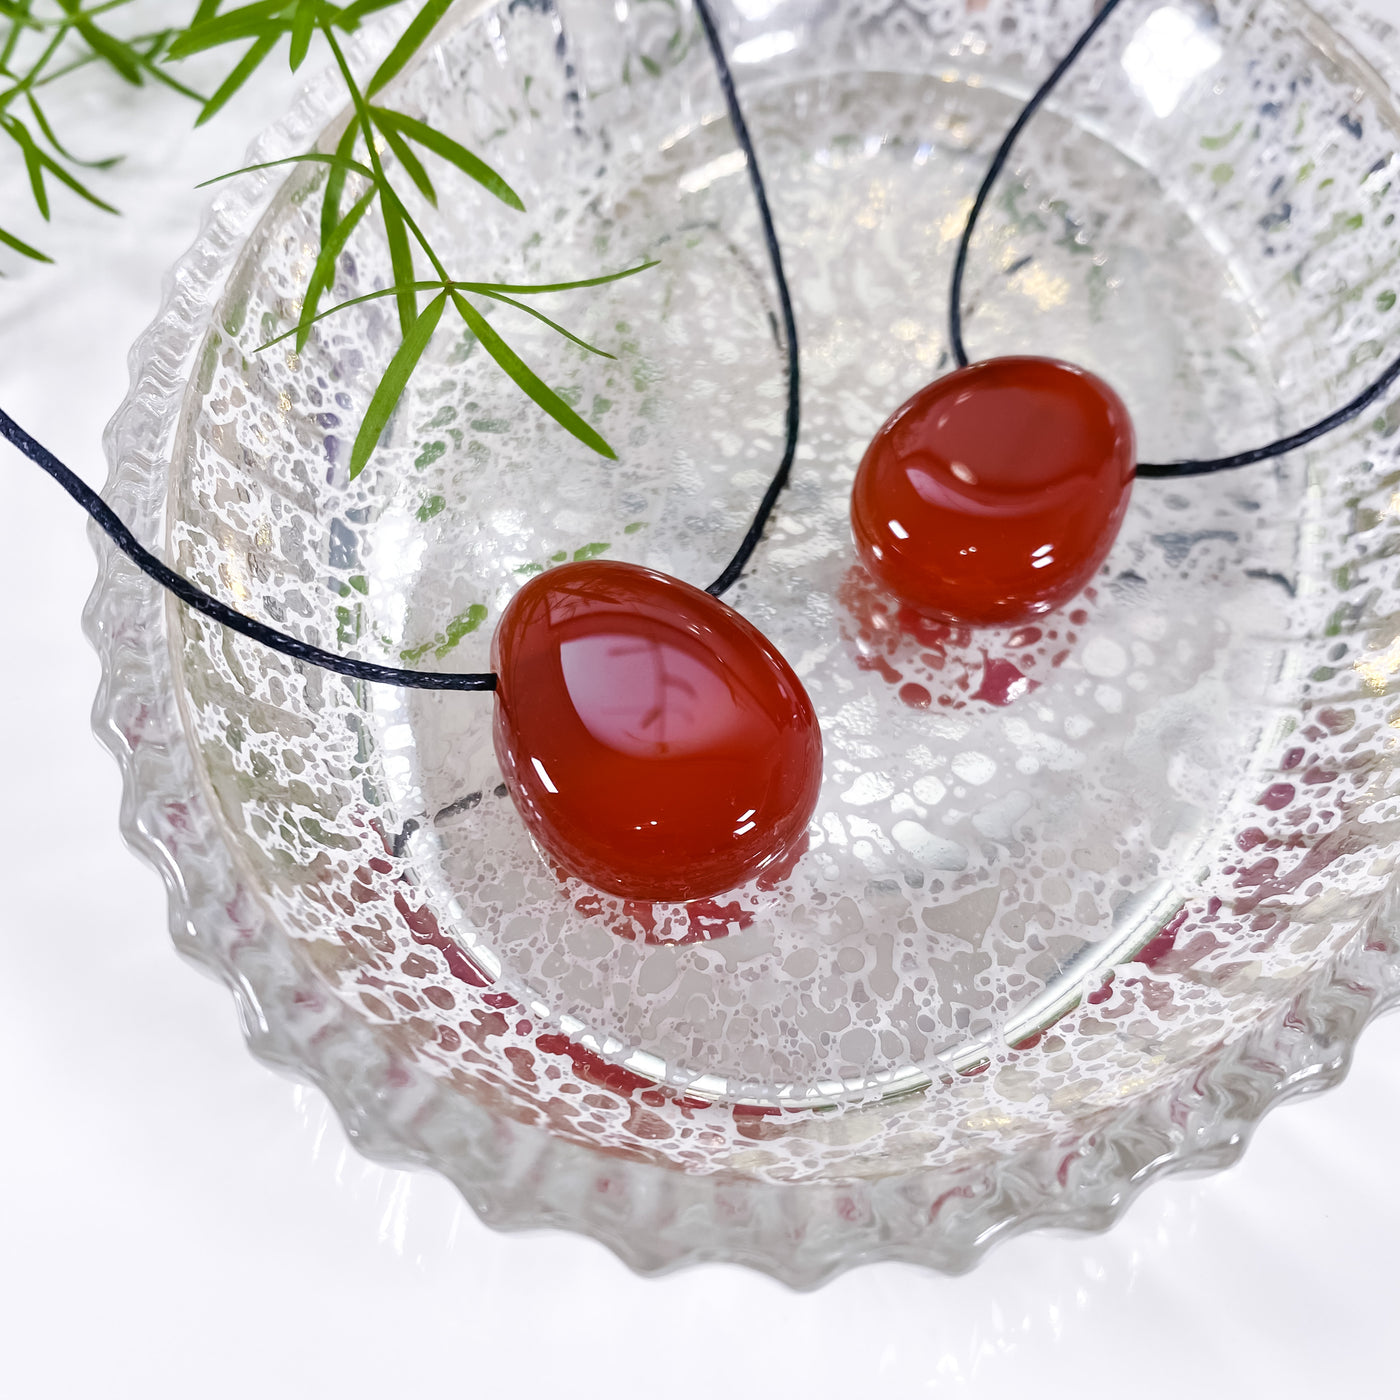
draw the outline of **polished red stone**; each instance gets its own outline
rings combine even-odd
[[[852,522],[857,547],[866,566],[887,590],[921,611],[944,620],[981,625],[1009,625],[1029,620],[1067,602],[1096,574],[1118,533],[1129,499],[1136,459],[1134,431],[1126,407],[1107,383],[1080,368],[1047,358],[1008,357],[978,363],[941,378],[913,395],[877,432],[859,467],[852,495]]]
[[[508,788],[531,835],[560,868],[601,890],[633,900],[680,901],[707,898],[734,887],[786,856],[804,836],[821,781],[822,745],[814,709],[795,673],[761,633],[718,599],[674,579],[627,563],[593,561],[562,565],[530,580],[506,609],[492,645],[496,673],[495,746]]]

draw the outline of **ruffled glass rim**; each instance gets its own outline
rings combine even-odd
[[[814,1287],[858,1263],[896,1258],[953,1274],[970,1269],[994,1241],[1037,1227],[1105,1230],[1149,1181],[1168,1172],[1214,1170],[1235,1161],[1263,1114],[1287,1098],[1339,1082],[1366,1022],[1400,1000],[1400,955],[1393,888],[1329,971],[1274,1016],[1164,1088],[1102,1118],[1071,1140],[1046,1141],[1009,1160],[869,1182],[787,1186],[725,1176],[697,1177],[597,1153],[495,1114],[435,1080],[336,998],[268,916],[243,878],[209,808],[182,721],[170,648],[166,597],[93,530],[99,572],[83,620],[102,667],[92,725],[122,769],[122,833],[167,885],[170,930],[177,948],[230,988],[249,1047],[259,1059],[323,1091],[359,1151],[388,1166],[432,1168],[451,1178],[483,1221],[497,1229],[564,1228],[594,1237],[640,1273],[657,1273],[706,1260],[744,1264],[800,1289]],[[110,471],[103,495],[144,541],[163,539],[169,460],[193,363],[229,275],[282,177],[263,171],[220,187],[193,245],[167,277],[161,312],[130,353],[131,389],[104,435]],[[1395,29],[1340,6],[1312,0],[1322,48],[1340,38],[1390,93],[1400,92]],[[345,106],[338,77],[329,71],[312,82],[292,111],[251,146],[249,165],[307,149]],[[348,48],[359,71],[385,51],[402,21],[394,15],[368,26]],[[448,23],[467,23],[486,5],[469,2]]]

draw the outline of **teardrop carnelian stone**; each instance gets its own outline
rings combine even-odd
[[[1109,384],[1081,368],[1053,359],[1008,356],[975,364],[938,379],[914,395],[879,429],[861,462],[853,490],[851,516],[856,545],[867,568],[888,591],[920,611],[946,621],[978,625],[1010,625],[1027,621],[1067,602],[1090,581],[1109,552],[1127,509],[1136,463],[1135,433],[1127,409]]]
[[[492,644],[497,680],[494,743],[507,786],[531,835],[560,868],[600,890],[632,900],[681,901],[710,897],[735,887],[792,852],[805,833],[821,783],[822,743],[813,705],[789,665],[757,629],[718,599],[673,578],[628,563],[592,561],[561,565],[530,580],[507,607]]]

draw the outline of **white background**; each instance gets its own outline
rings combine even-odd
[[[32,467],[5,448],[0,451],[0,793],[0,1394],[22,1400],[76,1397],[530,1396],[717,1397],[1130,1394],[1142,1400],[1180,1396],[1393,1397],[1400,1244],[1400,1017],[1371,1028],[1344,1087],[1274,1114],[1237,1167],[1206,1179],[1156,1184],[1106,1237],[1036,1235],[1003,1245],[973,1276],[950,1281],[903,1266],[870,1267],[801,1297],[737,1268],[707,1267],[660,1281],[638,1281],[597,1244],[560,1234],[500,1237],[483,1228],[439,1178],[378,1169],[355,1156],[317,1095],[280,1079],[247,1056],[228,995],[178,960],[165,938],[165,901],[156,877],[119,842],[117,769],[88,732],[97,668],[78,623],[94,570],[81,515]],[[0,223],[33,231],[60,261],[0,283],[0,403],[95,484],[104,478],[98,435],[126,391],[125,350],[157,311],[161,275],[191,241],[202,199],[193,182],[235,164],[252,132],[286,108],[294,83],[277,75],[195,137],[187,106],[99,89],[66,108],[84,153],[104,154],[139,135],[144,149],[100,186],[127,216],[110,220],[61,197],[52,231],[24,221],[22,187],[0,174]],[[1367,0],[1368,8],[1400,22],[1400,0]]]

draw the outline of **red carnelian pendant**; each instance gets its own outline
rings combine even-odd
[[[1006,357],[971,365],[936,381],[915,394],[878,430],[859,467],[852,495],[852,521],[857,547],[866,566],[890,592],[918,609],[943,620],[978,625],[1016,624],[1048,612],[1078,593],[1099,569],[1116,536],[1128,504],[1136,459],[1134,431],[1127,410],[1111,387],[1085,370],[1050,358]]]
[[[505,611],[492,646],[497,677],[494,742],[507,786],[530,833],[561,868],[600,890],[634,900],[679,901],[709,897],[730,889],[792,852],[805,833],[821,784],[822,740],[812,704],[792,669],[759,631],[718,599],[674,579],[628,563],[593,561],[559,566],[526,583]]]

